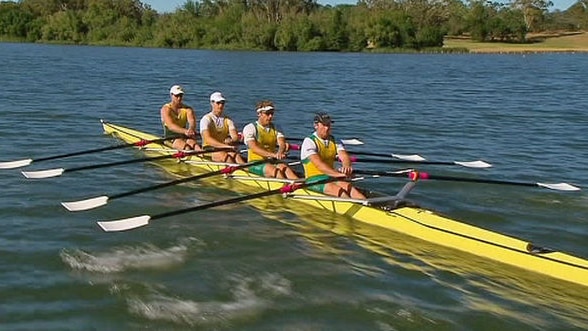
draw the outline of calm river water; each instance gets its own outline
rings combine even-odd
[[[588,288],[572,285],[392,233],[366,229],[357,232],[329,227],[338,218],[318,211],[298,210],[275,199],[256,203],[264,211],[242,204],[163,219],[135,231],[113,234],[101,233],[94,221],[188,207],[198,203],[220,199],[232,194],[205,183],[184,185],[112,202],[105,208],[69,214],[58,202],[118,192],[170,180],[173,176],[151,163],[73,173],[47,180],[25,180],[17,170],[0,170],[0,330],[558,330],[588,329]],[[208,110],[208,94],[220,89],[228,99],[226,110],[241,127],[255,119],[254,104],[261,99],[274,99],[279,109],[275,119],[292,138],[310,134],[315,111],[329,111],[336,120],[334,134],[341,138],[359,137],[366,143],[360,150],[404,154],[419,154],[431,160],[452,161],[486,160],[495,167],[480,171],[456,167],[420,167],[430,173],[532,182],[568,182],[588,189],[588,56],[584,54],[478,55],[410,55],[240,52],[60,46],[0,43],[0,161],[45,156],[115,144],[116,140],[103,136],[100,118],[159,134],[159,107],[168,100],[169,86],[182,83],[187,93],[185,101],[196,109],[198,117]],[[409,197],[420,205],[465,222],[588,258],[588,193],[560,193],[542,189],[433,181],[420,183]],[[125,160],[142,154],[128,150],[120,150],[30,165],[32,170]],[[404,183],[401,179],[366,181],[368,187],[394,194]]]

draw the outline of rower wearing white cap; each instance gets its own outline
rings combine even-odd
[[[314,119],[314,132],[311,136],[304,139],[301,148],[300,156],[305,172],[306,182],[314,182],[323,180],[332,177],[339,177],[343,179],[353,173],[349,156],[341,142],[337,143],[331,132],[333,121],[327,113],[317,113]],[[347,198],[362,199],[366,197],[350,183],[342,180],[328,183],[314,185],[308,188],[330,195]],[[337,155],[341,161],[341,167],[337,169],[333,168]]]
[[[240,163],[245,162],[237,151],[237,146],[239,138],[234,122],[228,117],[224,115],[224,111],[226,100],[221,92],[213,92],[210,96],[211,111],[200,119],[200,131],[203,141],[203,147],[230,148],[234,148],[236,152],[230,152],[222,151],[211,153],[212,160],[217,162]]]
[[[279,160],[285,159],[289,147],[281,130],[274,125],[273,121],[274,115],[276,110],[272,101],[265,101],[257,102],[256,111],[258,118],[256,122],[250,123],[243,128],[244,143],[248,146],[248,162],[259,160],[266,158],[275,158]],[[297,179],[298,177],[290,167],[283,163],[274,164],[266,163],[247,168],[249,172],[262,176],[276,178],[280,178]]]
[[[186,136],[186,138],[177,138],[172,141],[172,147],[179,150],[201,150],[200,146],[197,144],[196,135],[196,117],[193,108],[183,103],[184,91],[180,85],[175,85],[170,88],[170,94],[171,102],[163,105],[160,111],[164,134],[164,137],[181,136]]]

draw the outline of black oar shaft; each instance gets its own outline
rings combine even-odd
[[[169,158],[179,157],[174,154],[166,155],[146,158],[142,158],[127,160],[101,164],[84,166],[64,169],[64,172],[72,172],[84,170],[96,169],[115,166],[135,163],[153,161]]]
[[[397,172],[384,172],[365,170],[358,170],[353,173],[360,175],[368,175],[386,177],[404,177],[408,178],[412,180],[438,180],[451,181],[468,182],[477,183],[494,184],[513,185],[535,187],[539,185],[537,183],[519,182],[498,180],[478,179],[474,178],[456,177],[450,176],[432,175],[425,172],[420,172],[414,171],[395,173]]]
[[[84,166],[65,169],[64,172],[72,172],[84,170],[95,169],[115,166],[136,163],[153,161],[171,158],[178,158],[178,159],[190,156],[216,152],[221,151],[233,151],[233,148],[213,148],[199,151],[180,152],[172,154],[152,157],[127,160],[101,164]]]
[[[416,164],[439,165],[454,165],[454,162],[438,161],[414,161],[410,160],[390,159],[377,159],[361,158],[357,158],[351,157],[352,162],[371,163],[376,163],[407,164]]]
[[[113,195],[109,197],[109,200],[112,200],[129,196],[147,192],[167,187],[179,184],[197,180],[202,179],[216,175],[220,173],[220,171],[214,171],[216,172],[211,172],[197,176],[189,177],[176,180],[156,185],[137,189],[130,191]]]
[[[177,210],[159,214],[150,217],[151,220],[163,218],[211,208],[255,199],[283,193],[291,193],[298,189],[321,184],[342,180],[341,178],[330,177],[326,179],[309,183],[305,183],[289,184],[277,189],[257,193],[213,202],[184,209]]]
[[[169,137],[151,140],[143,140],[133,143],[128,143],[111,146],[109,146],[93,149],[74,152],[58,155],[39,158],[34,159],[33,162],[38,162],[51,160],[82,155],[101,152],[129,147],[138,146],[143,146],[152,143],[157,143],[178,138],[178,136],[174,137]]]
[[[152,220],[157,219],[163,218],[196,211],[215,207],[230,204],[236,203],[259,198],[273,195],[281,193],[281,189],[274,189],[276,190],[267,191],[254,194],[223,200],[218,201],[189,208],[158,214],[151,217]]]
[[[261,164],[272,162],[274,162],[274,159],[265,159],[240,165],[236,166],[232,166],[222,169],[194,176],[184,178],[160,184],[147,187],[141,188],[126,192],[110,196],[108,200],[111,200],[133,195],[151,191],[175,185],[207,178],[222,174],[226,174],[234,172],[234,171]]]
[[[384,157],[388,157],[388,158],[392,157],[392,154],[380,153],[361,152],[359,151],[347,151],[351,156],[351,154],[356,155],[373,156]]]
[[[466,182],[477,183],[492,184],[496,184],[520,186],[534,187],[539,186],[537,183],[521,182],[512,181],[494,180],[481,179],[471,178],[458,177],[446,176],[433,175],[427,174],[427,176],[422,178],[418,177],[421,179],[442,180],[447,181],[455,181]]]

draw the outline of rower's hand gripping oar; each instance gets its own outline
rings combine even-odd
[[[64,154],[33,159],[25,159],[13,161],[4,162],[0,162],[0,169],[9,169],[18,168],[22,167],[27,166],[34,162],[39,162],[58,159],[94,153],[125,148],[130,147],[143,147],[150,144],[156,143],[160,143],[168,140],[172,140],[177,138],[181,138],[183,136],[171,136],[171,137],[149,140],[142,140],[132,143],[128,143],[105,147],[87,150],[80,151]]]
[[[163,155],[154,157],[140,158],[109,163],[100,164],[69,168],[57,168],[38,171],[22,171],[23,176],[27,178],[37,179],[61,176],[64,172],[72,172],[109,167],[128,164],[153,161],[172,158],[181,159],[190,156],[216,152],[219,151],[235,151],[231,148],[215,148],[199,151],[183,151],[167,155]]]
[[[436,161],[416,160],[394,159],[380,159],[358,158],[354,156],[350,156],[352,162],[375,163],[384,163],[407,164],[416,164],[439,165],[456,165],[471,168],[488,168],[493,166],[486,162],[480,160],[474,161]]]
[[[437,180],[463,182],[480,183],[488,184],[511,185],[517,186],[540,187],[561,191],[575,191],[582,190],[578,187],[567,183],[550,183],[528,182],[521,182],[498,180],[481,179],[449,176],[431,175],[430,173],[413,171],[405,173],[369,171],[367,170],[358,170],[353,172],[355,174],[362,175],[371,175],[375,177],[404,177],[408,176],[409,179],[414,181],[419,180]]]
[[[105,195],[82,200],[70,202],[63,202],[61,203],[68,211],[79,211],[93,209],[107,204],[109,201],[133,195],[155,190],[183,183],[194,181],[211,177],[218,175],[227,175],[241,169],[267,163],[272,163],[276,161],[275,159],[265,159],[234,166],[228,166],[222,169],[194,176],[184,178],[146,187],[141,188],[113,195],[109,196]]]
[[[151,216],[149,215],[144,215],[123,219],[111,221],[100,221],[96,223],[106,232],[116,232],[129,230],[148,225],[150,220],[155,220],[201,210],[232,204],[274,195],[281,194],[287,195],[299,189],[315,185],[324,184],[330,182],[343,180],[341,178],[331,177],[326,179],[309,183],[296,183],[288,184],[278,189],[242,196],[200,205],[184,209],[176,210]]]

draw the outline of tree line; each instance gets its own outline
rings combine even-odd
[[[323,6],[312,0],[217,0],[187,1],[172,13],[158,13],[149,6],[137,0],[22,0],[0,2],[0,40],[11,41],[152,47],[217,49],[245,49],[291,51],[361,51],[369,49],[421,50],[442,47],[444,36],[467,36],[477,41],[502,41],[524,43],[528,33],[549,30],[569,31],[588,30],[588,0],[580,0],[565,11],[548,12],[553,3],[545,0],[514,0],[510,3],[475,0],[464,2],[460,0],[361,0],[354,5]]]

